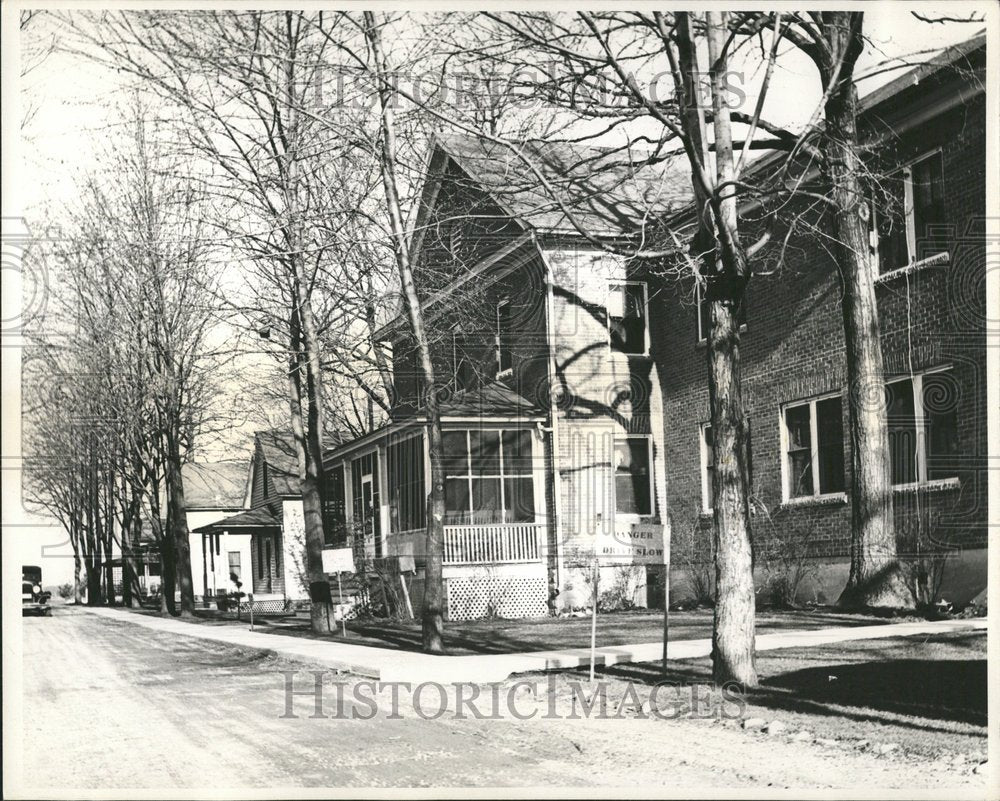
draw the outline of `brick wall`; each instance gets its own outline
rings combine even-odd
[[[942,147],[950,258],[947,265],[898,275],[878,283],[877,292],[886,371],[901,374],[951,364],[948,403],[957,403],[960,458],[954,468],[960,485],[931,492],[895,492],[896,524],[901,539],[914,528],[921,509],[924,528],[945,544],[967,548],[986,546],[985,255],[981,223],[985,205],[985,111],[983,95],[888,142],[882,159],[901,161],[929,148]],[[748,289],[748,326],[742,337],[742,372],[752,440],[752,488],[755,499],[754,533],[757,549],[774,535],[808,542],[811,554],[828,559],[849,554],[850,500],[782,504],[779,412],[783,403],[844,389],[847,380],[837,267],[816,236],[792,239],[781,268],[775,274],[755,276]],[[709,418],[705,345],[696,342],[696,312],[691,285],[677,284],[664,288],[662,300],[651,309],[665,408],[664,422],[669,515],[672,526],[674,563],[711,558],[711,517],[701,513],[701,457],[698,426]],[[846,393],[843,399],[847,483],[850,487]]]

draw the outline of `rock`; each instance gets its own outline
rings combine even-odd
[[[972,773],[979,775],[983,775],[987,774],[989,770],[988,766],[988,762],[984,761],[974,767]]]
[[[871,744],[869,740],[865,739],[861,739],[854,742],[855,749],[863,751],[868,749]]]
[[[788,730],[786,724],[779,720],[768,722],[763,728],[764,732],[770,735],[774,735],[783,733]]]
[[[792,739],[799,742],[811,742],[813,739],[813,734],[806,730],[802,730],[795,734]]]
[[[881,743],[874,748],[875,752],[880,755],[886,755],[899,749],[899,745],[895,743]]]
[[[840,744],[837,740],[825,738],[819,738],[815,740],[815,744],[825,747],[839,747]]]
[[[742,721],[742,728],[746,730],[757,730],[762,729],[766,724],[765,719],[753,717],[755,718],[747,718]]]

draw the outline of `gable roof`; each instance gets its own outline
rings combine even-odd
[[[221,461],[208,463],[187,463],[182,466],[182,479],[184,484],[185,506],[191,509],[242,509],[245,490],[246,472],[246,464],[242,461]]]
[[[436,137],[435,147],[448,156],[476,185],[489,194],[503,210],[524,227],[547,233],[580,234],[572,219],[592,235],[604,237],[629,235],[639,230],[645,219],[666,214],[690,202],[692,193],[686,162],[682,156],[666,156],[651,163],[650,153],[643,150],[588,146],[576,142],[530,140],[508,145],[466,134],[447,134]]]
[[[299,468],[293,435],[285,429],[272,429],[255,433],[255,440],[262,458],[267,465],[267,478],[271,485],[265,492],[272,492],[279,496],[299,496],[301,492],[299,481]],[[324,459],[329,452],[344,441],[344,437],[338,432],[334,432],[326,437],[326,445],[323,450]]]

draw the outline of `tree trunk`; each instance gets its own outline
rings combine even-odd
[[[316,441],[316,431],[311,424],[311,437],[304,427],[302,411],[302,384],[301,377],[304,365],[300,352],[302,335],[298,312],[293,312],[290,319],[290,342],[288,375],[290,420],[300,471],[300,481],[303,509],[305,543],[306,547],[305,564],[309,585],[311,604],[311,629],[318,633],[329,633],[331,629],[330,605],[315,598],[320,585],[328,582],[322,566],[322,551],[325,541],[323,518],[323,501],[321,493],[322,458],[320,445]],[[310,410],[310,423],[315,412]]]
[[[180,590],[180,617],[192,617],[195,612],[189,538],[186,513],[180,450],[174,431],[167,436],[166,483],[168,498],[168,521],[176,555],[176,580]],[[179,409],[176,416],[179,421]]]
[[[824,70],[824,88],[837,81],[825,107],[826,127],[821,141],[834,210],[834,248],[842,282],[842,308],[846,349],[851,467],[852,532],[850,575],[837,605],[853,608],[871,607],[912,608],[914,600],[901,571],[897,556],[893,519],[887,419],[884,397],[884,375],[875,287],[877,264],[869,244],[870,216],[859,174],[861,168],[856,125],[857,99],[852,67],[863,46],[860,12],[824,12],[824,31],[835,62],[842,57],[839,71]]]
[[[83,564],[79,553],[75,548],[74,557],[74,603],[79,606],[82,602],[81,581],[81,575]]]
[[[727,63],[724,48],[727,37],[725,13],[708,12],[706,16],[711,78],[717,186],[722,186],[715,204],[714,248],[703,247],[707,284],[705,296],[711,307],[707,347],[713,450],[714,537],[716,588],[713,633],[713,679],[718,684],[735,680],[749,687],[758,684],[755,663],[755,597],[753,577],[752,532],[750,514],[747,428],[741,388],[739,318],[750,270],[739,237],[735,189],[730,184],[734,175],[731,132],[726,81]]]
[[[444,498],[443,440],[433,366],[428,338],[414,280],[396,178],[395,161],[395,130],[392,94],[381,44],[380,32],[374,13],[366,11],[364,15],[366,34],[371,48],[379,96],[382,133],[380,165],[399,277],[426,387],[425,407],[428,426],[428,445],[431,473],[431,491],[427,508],[425,575],[422,620],[422,643],[424,651],[430,653],[443,653],[443,617],[444,605],[443,560],[444,535],[443,524],[445,511]]]

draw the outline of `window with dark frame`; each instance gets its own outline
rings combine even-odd
[[[390,532],[395,533],[424,529],[426,525],[426,494],[424,470],[424,458],[423,435],[419,434],[389,445],[387,449],[387,463],[390,521]]]
[[[347,544],[346,505],[344,466],[339,464],[328,473],[326,507],[324,526],[325,544],[329,546],[343,546]]]
[[[229,573],[230,577],[235,576],[236,580],[240,580],[242,578],[241,569],[241,553],[238,551],[228,551],[228,559]]]
[[[615,440],[615,508],[617,513],[647,516],[652,514],[652,478],[651,439],[646,436],[626,436]]]
[[[607,313],[611,346],[613,350],[630,355],[644,355],[647,351],[647,331],[646,284],[638,282],[610,284],[607,305]]]
[[[446,523],[454,525],[529,522],[535,521],[531,432],[525,430],[472,429],[443,432],[444,455]]]

